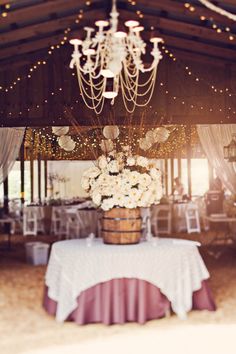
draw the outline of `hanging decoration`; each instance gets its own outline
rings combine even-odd
[[[199,2],[209,9],[217,13],[230,19],[231,20],[236,21],[236,14],[234,14],[226,10],[225,10],[218,6],[214,4],[207,0],[199,0]]]
[[[57,139],[57,140],[60,147],[66,151],[69,152],[73,151],[75,149],[76,145],[75,141],[69,135],[65,135],[69,132],[69,127],[67,126],[63,126],[65,127],[52,127],[52,133],[59,137]]]
[[[140,34],[145,28],[140,26],[138,21],[129,20],[125,22],[125,26],[129,29],[128,33],[119,30],[118,25],[118,18],[119,14],[116,7],[116,0],[113,0],[112,10],[110,14],[110,21],[96,21],[95,25],[99,28],[94,37],[91,36],[95,29],[89,27],[85,27],[86,37],[84,41],[77,39],[73,39],[69,42],[74,46],[74,50],[70,64],[70,68],[76,68],[80,92],[87,107],[94,110],[99,115],[103,108],[105,98],[110,99],[112,105],[119,91],[121,91],[124,104],[126,109],[129,113],[133,112],[136,106],[142,107],[148,104],[152,96],[156,80],[157,68],[162,56],[158,46],[162,39],[157,37],[151,38],[150,42],[154,45],[151,54],[153,58],[152,64],[147,68],[141,58],[146,52],[146,44],[142,39]],[[140,74],[147,74],[141,78],[142,82],[140,82]],[[111,25],[108,30],[103,29]]]
[[[118,126],[114,125],[108,125],[103,128],[103,134],[106,139],[108,139],[115,140],[119,135],[119,130]]]
[[[52,133],[58,136],[66,135],[69,131],[69,127],[67,126],[63,126],[65,127],[52,127]]]

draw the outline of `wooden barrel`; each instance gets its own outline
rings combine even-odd
[[[102,221],[102,235],[104,243],[111,244],[134,244],[140,241],[142,225],[142,221],[139,207],[135,209],[121,208],[114,208],[108,211],[104,211]]]

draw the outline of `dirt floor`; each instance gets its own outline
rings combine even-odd
[[[221,344],[227,344],[230,348],[234,348],[235,337],[230,333],[233,328],[236,334],[236,248],[233,244],[225,246],[220,245],[214,246],[204,246],[213,238],[212,234],[192,235],[191,239],[202,241],[201,253],[211,275],[210,284],[217,307],[217,311],[213,313],[205,311],[192,311],[185,321],[178,319],[174,314],[167,318],[148,322],[144,325],[133,324],[106,326],[98,324],[82,326],[71,323],[57,323],[54,318],[48,316],[42,307],[42,300],[44,285],[45,266],[34,266],[26,264],[24,242],[28,242],[36,239],[32,237],[14,236],[12,240],[12,250],[6,250],[6,239],[0,234],[0,354],[41,353],[71,353],[100,353],[99,348],[106,354],[106,347],[102,347],[101,343],[113,346],[107,349],[111,353],[116,353],[120,344],[132,342],[132,336],[139,348],[135,352],[140,352],[142,345],[137,344],[143,337],[142,344],[146,341],[150,344],[153,339],[157,340],[157,334],[162,334],[159,342],[168,343],[167,334],[172,333],[174,344],[174,338],[188,338],[200,335],[203,339],[211,328],[211,332],[206,336],[217,344],[221,339],[224,333],[228,336],[225,343],[219,342],[213,352],[217,354]],[[51,242],[55,240],[50,236],[37,237],[37,240]],[[180,235],[179,238],[191,238],[185,235]],[[178,353],[176,345],[173,352]],[[168,353],[162,349],[161,354]],[[225,354],[231,353],[228,348]],[[183,345],[181,353],[185,353]],[[236,353],[236,349],[232,349],[232,353]],[[212,351],[215,345],[211,345]],[[167,345],[163,344],[166,350]],[[193,349],[191,354],[196,352]],[[208,349],[208,354],[212,352]]]

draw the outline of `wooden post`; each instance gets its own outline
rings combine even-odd
[[[31,203],[35,202],[34,201],[34,160],[33,151],[33,147],[31,148],[30,157],[30,182],[31,198]]]
[[[47,178],[48,170],[47,159],[45,159],[44,162],[44,188],[45,186],[44,191],[45,200],[47,198],[47,194],[48,184]]]
[[[164,181],[165,185],[165,193],[167,197],[169,193],[168,186],[168,160],[169,159],[165,158],[165,167],[164,169],[165,173],[165,177]]]
[[[40,205],[41,203],[41,157],[39,152],[38,157],[38,198]]]
[[[8,214],[9,212],[9,195],[8,176],[7,176],[4,181],[3,183],[3,187],[4,201],[4,206],[3,204],[4,210],[4,214]]]
[[[24,188],[25,180],[24,171],[25,171],[24,154],[24,142],[23,140],[20,150],[20,173],[21,189],[21,206],[23,206],[25,201],[25,192]]]
[[[178,161],[177,159],[178,163],[178,176],[181,181],[182,175],[182,166],[181,155],[181,151],[179,151],[178,154]]]
[[[187,125],[185,131],[187,143],[187,163],[188,181],[188,195],[191,199],[192,196],[192,192],[191,177],[191,125]]]
[[[173,194],[174,190],[174,157],[172,156],[170,160],[170,166],[171,172],[170,170],[171,180],[171,194]]]

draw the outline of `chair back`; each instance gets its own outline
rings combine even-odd
[[[157,205],[152,207],[151,212],[151,224],[155,235],[158,236],[161,234],[168,234],[168,236],[171,232],[171,206],[169,205]]]
[[[23,212],[23,234],[24,236],[28,235],[32,235],[36,236],[38,232],[38,221],[37,216],[38,218],[38,212],[36,207],[30,206],[28,207],[24,207]]]
[[[187,227],[187,231],[190,235],[190,233],[196,233],[194,232],[200,233],[201,231],[200,223],[198,206],[195,204],[188,204],[185,211],[186,223]]]

